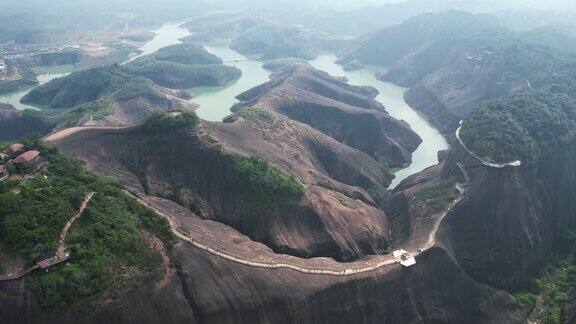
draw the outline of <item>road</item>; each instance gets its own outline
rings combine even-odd
[[[519,160],[514,161],[506,163],[494,163],[487,161],[484,160],[478,156],[471,150],[465,145],[460,136],[460,133],[462,121],[461,120],[460,124],[455,133],[455,135],[461,147],[465,149],[467,153],[468,153],[475,159],[485,166],[495,168],[517,167],[521,166],[521,161]]]

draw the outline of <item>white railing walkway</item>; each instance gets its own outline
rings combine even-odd
[[[400,258],[388,257],[379,262],[365,266],[359,267],[357,263],[355,267],[341,269],[317,268],[312,268],[291,264],[272,261],[268,262],[257,261],[235,256],[218,248],[213,247],[194,238],[192,238],[179,231],[173,219],[167,213],[156,206],[151,205],[137,194],[125,190],[126,193],[132,196],[142,205],[153,210],[168,221],[172,232],[179,238],[191,244],[195,247],[206,252],[236,263],[254,267],[270,269],[289,269],[303,273],[308,274],[330,275],[337,276],[348,276],[357,274],[370,272],[390,265],[402,263]],[[436,221],[430,233],[427,241],[419,248],[408,253],[411,257],[415,257],[433,247],[436,243],[435,238],[441,224],[446,217],[459,202],[466,196],[464,191],[459,190],[460,194],[458,198],[451,202]],[[71,135],[79,132],[93,129],[112,130],[121,130],[137,126],[136,124],[131,126],[76,126],[61,130],[45,136],[43,140],[48,143],[60,140]],[[485,165],[501,168],[508,165],[503,165],[488,163],[483,161],[467,148],[461,140],[459,135],[460,127],[456,130],[456,136],[463,148],[467,150],[471,155],[480,161]],[[465,170],[464,171],[468,180],[468,177]],[[370,263],[374,261],[364,261]],[[519,166],[520,161],[517,161]]]
[[[455,133],[455,135],[461,147],[475,159],[479,161],[482,165],[494,168],[495,168],[517,167],[521,166],[521,161],[517,160],[505,163],[495,163],[483,160],[483,159],[478,156],[471,150],[465,145],[460,136],[460,131],[462,126],[462,122],[461,120],[459,126],[457,129]]]

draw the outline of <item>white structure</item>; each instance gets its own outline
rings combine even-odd
[[[393,254],[396,259],[400,260],[400,264],[405,267],[409,267],[415,264],[416,264],[415,258],[406,251],[402,249],[398,250],[393,251]]]

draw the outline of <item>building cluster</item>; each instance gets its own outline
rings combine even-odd
[[[32,177],[39,173],[44,168],[45,163],[41,156],[39,151],[35,150],[27,150],[23,144],[18,143],[14,143],[1,153],[0,154],[0,182],[6,180],[11,176],[10,171],[19,173],[24,177]]]

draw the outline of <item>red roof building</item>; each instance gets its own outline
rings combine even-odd
[[[24,145],[19,143],[13,143],[15,144],[10,145],[6,151],[6,154],[12,158],[16,157],[24,151]]]
[[[40,152],[36,150],[31,150],[22,154],[17,157],[12,161],[15,167],[23,174],[32,174],[38,171],[42,166],[42,162],[40,158]]]
[[[16,158],[13,161],[14,164],[18,164],[25,163],[29,162],[39,157],[40,153],[39,151],[35,150],[30,150],[20,155]]]

